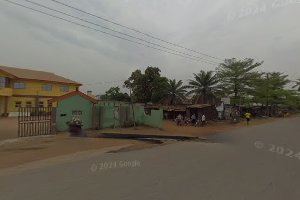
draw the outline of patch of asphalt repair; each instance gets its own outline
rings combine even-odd
[[[97,136],[99,138],[119,139],[139,141],[155,145],[159,145],[164,144],[170,142],[208,142],[206,138],[202,137],[182,136],[172,136],[162,135],[142,134],[138,134],[110,133],[102,133]],[[128,151],[125,149],[121,149],[117,151],[109,152],[110,153],[115,153],[124,151]]]

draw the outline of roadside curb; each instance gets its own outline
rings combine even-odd
[[[4,140],[0,140],[0,147],[6,145],[6,144],[10,144],[14,143],[31,141],[36,139],[47,138],[53,138],[56,136],[54,135],[41,135],[43,136],[38,136],[24,137],[9,139]]]
[[[20,173],[24,171],[40,168],[43,168],[52,166],[57,164],[61,164],[85,159],[100,155],[107,153],[111,151],[118,151],[118,150],[132,146],[132,144],[127,144],[129,145],[116,146],[112,147],[108,147],[97,150],[93,150],[83,151],[75,153],[54,157],[42,160],[35,161],[23,164],[10,168],[8,168],[0,169],[0,177],[3,176]]]

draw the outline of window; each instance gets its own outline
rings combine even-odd
[[[22,107],[22,102],[20,101],[16,101],[15,104],[15,108],[19,108]]]
[[[26,103],[26,107],[32,107],[32,102],[31,101],[27,101]]]
[[[45,91],[52,91],[52,85],[42,85],[42,90]]]
[[[15,82],[14,85],[14,89],[25,89],[25,83],[21,82]]]
[[[60,91],[63,92],[69,92],[69,87],[67,86],[60,86]]]
[[[38,104],[38,107],[44,107],[44,102],[40,101]]]
[[[5,85],[6,81],[6,78],[4,77],[0,77],[0,88],[4,88],[6,84]]]
[[[48,107],[51,108],[52,107],[52,103],[48,102]]]

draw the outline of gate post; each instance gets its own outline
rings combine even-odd
[[[92,109],[92,129],[96,129],[96,109],[95,104]]]
[[[120,106],[119,115],[120,126],[122,129],[125,125],[125,116],[126,112],[125,111],[125,107],[124,106]]]
[[[54,134],[52,135],[56,134],[56,108],[54,107],[52,108],[51,117],[51,121],[50,119],[51,123],[51,134]]]
[[[104,107],[101,107],[100,105],[99,110],[99,129],[103,129],[104,127],[104,119],[105,111]]]

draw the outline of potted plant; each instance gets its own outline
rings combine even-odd
[[[67,122],[67,123],[69,127],[69,131],[71,134],[71,136],[78,136],[82,134],[82,128],[83,124],[81,119],[79,118],[77,118],[73,117],[71,121]]]

